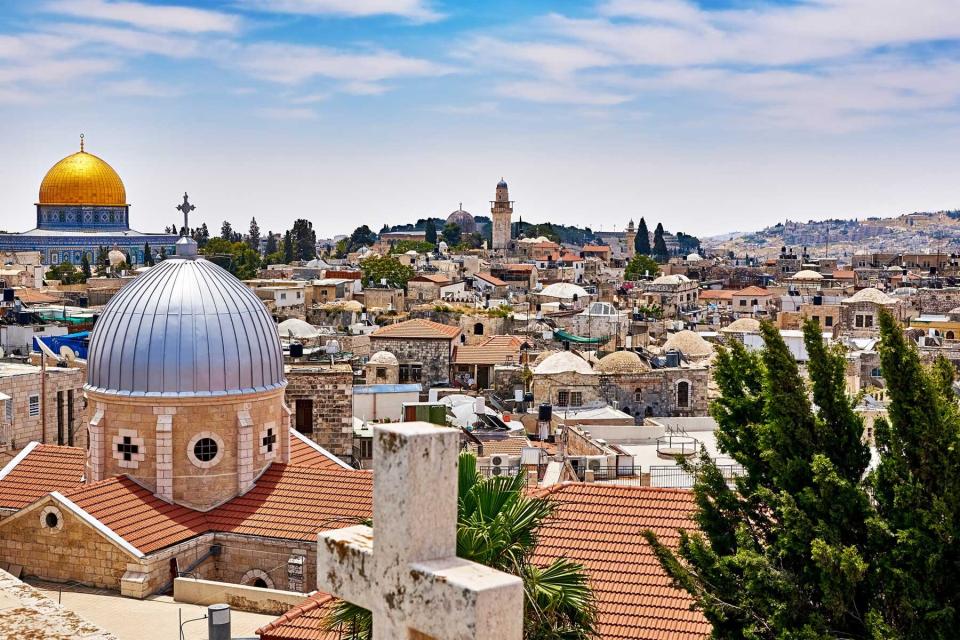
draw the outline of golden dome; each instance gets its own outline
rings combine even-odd
[[[46,174],[40,186],[38,205],[91,205],[126,206],[125,188],[118,174],[109,164],[100,158],[83,150],[81,145],[81,151],[68,156],[56,163]]]

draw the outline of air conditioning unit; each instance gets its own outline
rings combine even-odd
[[[491,457],[490,461],[492,466],[497,467],[505,465],[504,457],[499,455]]]

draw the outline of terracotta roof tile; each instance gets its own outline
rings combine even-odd
[[[298,433],[295,429],[291,428],[289,465],[304,466],[326,469],[342,469],[344,465],[337,462],[331,454],[304,436]]]
[[[323,621],[338,600],[328,594],[319,592],[308,597],[303,603],[292,608],[286,613],[270,623],[256,631],[261,640],[340,640],[341,636],[338,631],[323,631]]]
[[[371,334],[372,337],[381,338],[422,339],[445,339],[450,340],[456,338],[460,333],[460,327],[443,324],[423,319],[414,319],[379,328]]]
[[[62,297],[52,295],[41,291],[37,289],[26,288],[15,289],[15,297],[25,304],[44,304],[57,303],[63,301]]]
[[[148,553],[186,540],[206,532],[209,527],[204,513],[165,502],[126,476],[118,476],[83,486],[64,493],[66,497],[141,552]]]
[[[771,292],[769,290],[756,286],[749,286],[745,288],[737,291],[733,295],[742,296],[760,296],[771,295]]]
[[[411,279],[411,281],[418,282],[430,282],[435,284],[444,285],[449,284],[453,281],[449,277],[437,274],[421,274]]]
[[[702,300],[731,300],[734,294],[734,290],[704,290],[699,292],[699,298]]]
[[[323,469],[274,463],[257,481],[254,488],[209,512],[207,516],[212,530],[242,534],[315,542],[318,531],[341,528],[369,518],[372,513],[372,474],[368,471],[337,469]]]
[[[474,277],[478,278],[494,286],[507,286],[508,283],[490,274],[484,273],[476,273]]]
[[[691,491],[642,487],[621,487],[599,484],[565,484],[535,493],[547,496],[558,505],[554,515],[539,531],[536,561],[548,562],[558,558],[566,558],[582,563],[588,571],[597,601],[599,636],[605,640],[669,638],[673,640],[699,640],[709,636],[711,628],[700,612],[689,609],[692,601],[686,593],[675,588],[641,535],[642,530],[652,529],[668,547],[677,545],[679,528],[694,528],[690,516],[695,505]]]
[[[19,509],[32,503],[45,494],[55,491],[64,492],[75,488],[83,482],[85,459],[85,452],[82,448],[31,443],[18,456],[11,460],[0,472],[0,508]]]
[[[516,336],[503,335],[491,337],[481,343],[474,345],[459,345],[455,347],[454,364],[472,365],[470,364],[490,365],[497,364],[518,363],[520,359],[520,348],[524,341]]]
[[[835,279],[855,279],[856,274],[854,270],[834,270],[831,276]]]
[[[525,435],[509,435],[501,433],[495,433],[473,432],[473,435],[483,443],[483,456],[502,455],[520,456],[524,447],[529,446],[529,442]],[[476,448],[475,444],[472,448]]]

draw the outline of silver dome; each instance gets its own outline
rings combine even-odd
[[[88,356],[88,390],[130,396],[182,397],[232,395],[281,388],[285,385],[282,351],[276,326],[263,303],[245,285],[224,269],[204,259],[169,258],[151,269],[118,292],[105,308],[93,330]]]

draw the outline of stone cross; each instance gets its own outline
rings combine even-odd
[[[522,640],[524,590],[520,578],[456,557],[458,431],[421,422],[375,425],[373,440],[374,482],[373,529],[360,525],[319,534],[318,553],[318,588],[373,612],[373,640]]]
[[[179,205],[175,208],[183,213],[184,217],[184,235],[189,235],[188,214],[196,208],[193,204],[189,203],[188,199],[188,195],[185,191],[183,198],[183,203]]]

